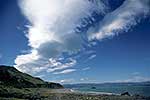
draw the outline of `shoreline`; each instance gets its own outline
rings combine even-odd
[[[84,94],[91,94],[95,95],[93,94],[98,95],[121,95],[119,94],[106,92],[100,92],[88,91],[84,92],[86,91],[81,91],[73,89],[63,88],[65,89],[52,89],[52,92],[55,93],[71,93]]]
[[[123,95],[125,96],[120,95],[110,94],[101,92],[95,93],[96,92],[92,93],[78,92],[71,89],[53,89],[39,88],[35,89],[31,88],[28,88],[28,90],[26,89],[24,90],[31,91],[35,94],[28,94],[24,92],[24,94],[21,94],[19,97],[18,95],[10,97],[10,95],[9,95],[5,97],[0,97],[0,100],[19,100],[17,99],[22,100],[150,100],[150,97],[141,96],[137,96],[133,95],[134,96],[129,96]],[[14,94],[16,94],[15,92]]]

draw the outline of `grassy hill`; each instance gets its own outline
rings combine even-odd
[[[112,95],[100,95],[76,93],[71,92],[65,93],[65,89],[61,89],[64,87],[58,83],[45,82],[45,81],[39,78],[33,77],[25,73],[23,73],[19,71],[13,67],[7,66],[0,66],[0,100],[150,100],[150,98],[149,97],[137,96],[130,96]],[[61,92],[62,90],[62,94]]]
[[[17,70],[16,68],[8,66],[0,66],[0,85],[10,86],[18,88],[56,88],[54,89],[59,88],[63,88],[63,86],[57,83],[47,82],[46,82],[39,78],[33,77],[25,73],[23,73]]]
[[[46,82],[43,80],[39,78],[34,77],[25,73],[23,73],[17,70],[16,68],[8,66],[0,66],[0,100],[5,97],[10,98],[19,98],[30,99],[34,99],[41,98],[41,92],[44,91],[50,91],[52,89],[62,89],[63,87],[62,85],[58,83]]]

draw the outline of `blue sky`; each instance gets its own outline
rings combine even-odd
[[[128,0],[109,0],[93,3],[80,0],[73,0],[69,2],[65,0],[53,2],[49,0],[35,2],[35,0],[25,0],[21,1],[13,0],[14,1],[6,0],[0,0],[0,14],[1,12],[0,21],[0,64],[13,65],[19,70],[44,79],[50,81],[65,83],[109,82],[129,82],[150,81],[150,51],[150,27],[150,17],[149,12],[150,7],[148,0],[143,0],[142,2],[139,0],[135,3]],[[51,3],[52,7],[49,7],[48,3]],[[136,6],[130,6],[134,4]],[[67,9],[63,8],[67,6]],[[76,12],[71,11],[75,10]]]

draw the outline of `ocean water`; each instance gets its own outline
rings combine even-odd
[[[73,90],[85,93],[93,93],[108,94],[106,93],[111,94],[120,94],[125,92],[129,92],[132,95],[136,95],[136,94],[144,96],[150,96],[150,83],[106,83],[104,84],[68,84],[64,85],[65,87],[66,88],[73,89]]]

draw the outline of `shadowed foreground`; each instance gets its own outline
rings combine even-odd
[[[103,95],[89,94],[74,92],[68,89],[64,89],[64,88],[61,84],[57,83],[47,82],[44,81],[39,78],[33,77],[27,74],[23,73],[19,71],[13,67],[5,66],[0,66],[0,100],[150,100],[150,98],[149,97],[135,96],[128,96],[110,95]]]
[[[52,93],[50,94],[48,95],[50,96],[35,96],[28,98],[14,98],[16,97],[8,98],[0,98],[0,100],[150,100],[150,98],[142,97],[138,96],[140,97],[134,96],[120,96],[110,95],[112,96],[108,95],[98,95],[82,94],[66,93]]]
[[[98,95],[84,94],[79,94],[67,93],[63,93],[59,94],[55,93],[56,94],[50,94],[48,98],[51,100],[150,100],[150,98],[141,97],[131,96],[133,97],[129,96],[120,96],[110,95],[112,96],[108,95]]]
[[[34,88],[29,88],[18,90],[12,88],[10,91],[8,88],[8,90],[2,93],[1,91],[0,100],[150,100],[150,97],[136,96],[128,96],[112,95],[104,95],[88,94],[78,93],[67,91],[66,91],[62,89],[52,89],[40,88],[32,89]],[[7,94],[4,94],[5,93]]]

